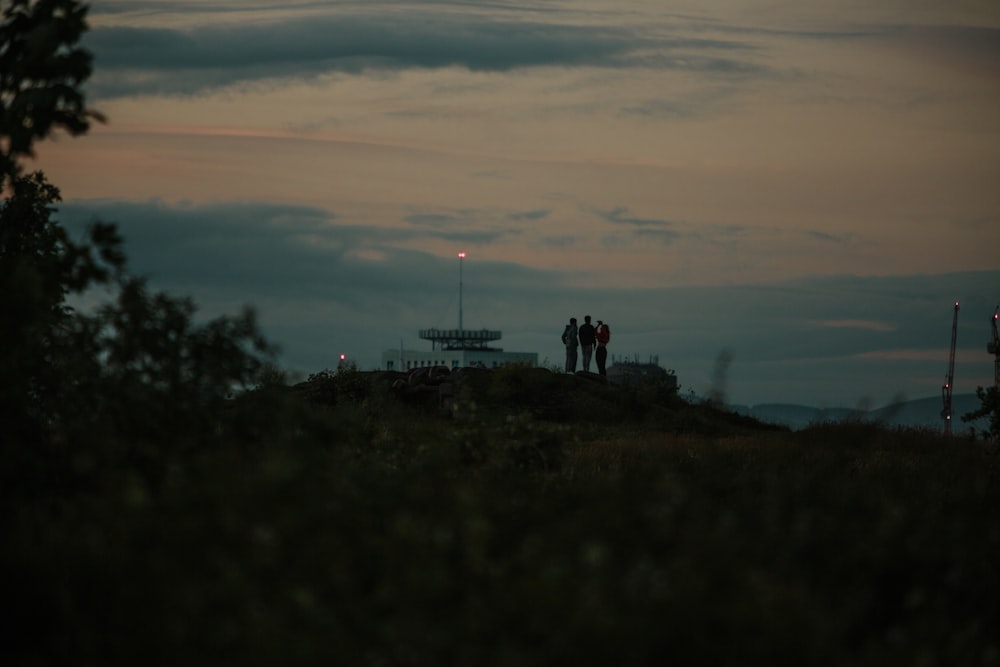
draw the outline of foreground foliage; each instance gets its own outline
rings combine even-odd
[[[564,376],[516,370],[481,374],[449,409],[433,398],[407,402],[393,395],[387,375],[346,369],[316,375],[295,388],[267,385],[227,402],[200,448],[183,438],[169,444],[159,485],[127,461],[102,470],[87,490],[10,499],[4,570],[20,574],[4,593],[16,611],[0,624],[10,663],[284,664],[467,665],[628,664],[673,661],[683,664],[997,664],[1000,531],[993,515],[999,499],[997,457],[982,443],[861,424],[825,424],[797,433],[759,427],[702,405],[624,400],[622,390]],[[561,387],[562,396],[534,409],[500,400],[518,382],[518,395]],[[597,419],[581,419],[571,406],[582,401],[591,406]]]
[[[984,388],[979,386],[976,391],[977,396],[981,403],[979,408],[966,414],[962,415],[961,419],[965,422],[971,422],[985,417],[989,419],[987,426],[981,435],[985,438],[990,438],[1000,443],[1000,391],[996,386]]]
[[[94,223],[85,239],[75,242],[51,218],[60,193],[39,173],[12,178],[13,195],[0,202],[0,311],[6,315],[0,322],[0,421],[4,426],[6,443],[0,450],[0,499],[9,493],[48,493],[58,477],[58,487],[88,486],[103,468],[126,465],[145,470],[150,482],[162,475],[164,461],[179,447],[194,447],[210,438],[214,411],[233,390],[253,384],[272,349],[257,330],[252,310],[199,323],[195,318],[196,307],[190,300],[148,290],[143,280],[129,275],[121,240],[113,225]],[[72,308],[70,298],[105,297],[103,305],[82,312]]]

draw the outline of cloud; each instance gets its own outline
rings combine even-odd
[[[682,236],[678,232],[666,229],[639,229],[634,232],[634,236],[643,239],[652,240],[664,245],[671,244]]]
[[[805,232],[807,237],[824,242],[837,243],[844,243],[851,240],[851,235],[845,234],[832,234],[827,232],[815,230],[810,230]]]
[[[452,227],[466,221],[466,217],[461,217],[447,214],[429,213],[416,213],[405,216],[404,219],[411,224],[435,227]]]
[[[386,15],[380,16],[321,16],[264,24],[209,26],[187,30],[141,27],[95,27],[85,42],[94,53],[97,71],[103,74],[95,92],[108,97],[139,92],[155,94],[191,93],[225,84],[286,76],[309,77],[331,72],[359,73],[366,70],[395,70],[413,68],[463,67],[475,71],[508,71],[516,68],[540,66],[616,65],[635,45],[630,36],[619,30],[565,25],[494,21],[462,21],[447,17]],[[121,81],[122,72],[136,74]]]
[[[99,219],[117,224],[126,241],[126,249],[135,267],[159,282],[187,291],[210,285],[216,289],[245,292],[248,298],[282,293],[291,286],[303,297],[327,296],[349,300],[361,282],[370,290],[386,285],[384,266],[409,267],[419,260],[412,252],[391,247],[392,242],[406,237],[406,231],[363,226],[338,224],[336,214],[313,207],[256,203],[235,203],[192,205],[159,202],[88,201],[67,203],[60,207],[59,217],[69,229],[80,231],[90,220]],[[383,261],[365,260],[365,250],[377,248]],[[331,284],[341,285],[335,295],[328,292]]]
[[[1000,81],[1000,26],[946,25],[905,25],[886,28],[879,36],[885,42],[929,63],[982,77],[994,84]]]
[[[551,209],[535,209],[537,210],[525,211],[518,211],[512,212],[507,215],[507,219],[514,221],[534,221],[541,220],[549,216],[551,213]]]
[[[902,349],[874,350],[850,356],[855,359],[864,360],[895,361],[921,361],[940,362],[943,358],[947,358],[949,352],[945,349],[935,348],[937,349]]]
[[[439,239],[445,241],[481,244],[488,244],[509,236],[520,234],[520,230],[482,220],[484,216],[480,211],[470,210],[461,210],[456,213],[414,213],[404,216],[404,221],[414,227],[419,228],[421,237]]]
[[[705,116],[706,109],[713,109],[718,112],[731,113],[740,108],[740,103],[735,100],[740,91],[740,86],[730,85],[706,85],[702,88],[692,91],[687,91],[683,94],[675,93],[670,97],[657,97],[653,96],[634,101],[621,108],[619,112],[622,116],[646,119],[687,119]],[[660,91],[661,95],[669,91]]]
[[[682,235],[673,229],[669,229],[675,224],[664,219],[642,218],[631,215],[628,208],[620,206],[608,211],[596,211],[599,217],[616,225],[621,225],[632,228],[631,237],[643,240],[651,240],[664,245],[670,245]],[[625,245],[624,240],[617,235],[603,237],[603,244],[605,248],[612,249]]]
[[[547,236],[540,239],[540,243],[551,248],[567,248],[577,244],[580,240],[578,236],[568,235],[560,235],[556,236]]]
[[[62,203],[56,217],[78,236],[93,219],[116,223],[126,241],[126,250],[135,269],[174,289],[199,289],[202,285],[244,292],[250,297],[283,295],[290,289],[302,298],[352,298],[360,302],[383,290],[409,299],[431,288],[424,280],[427,266],[448,261],[404,246],[407,241],[430,238],[488,241],[504,232],[475,229],[462,230],[466,217],[444,214],[413,214],[407,219],[413,226],[382,227],[341,223],[336,213],[315,207],[259,202],[231,202],[208,204],[169,203],[161,201],[78,200]],[[508,273],[506,285],[559,282],[545,273],[524,268]],[[339,286],[335,293],[330,291],[331,284]]]
[[[627,207],[620,206],[608,211],[598,211],[600,217],[612,223],[625,225],[642,228],[651,227],[668,227],[673,224],[663,219],[640,218],[630,215]]]
[[[188,95],[240,83],[287,78],[308,79],[326,74],[459,67],[478,72],[503,72],[532,67],[636,67],[743,76],[763,74],[767,68],[746,58],[737,59],[723,53],[750,52],[750,46],[734,40],[693,38],[689,36],[644,34],[642,28],[574,24],[572,14],[545,13],[545,21],[522,8],[467,8],[465,12],[448,9],[371,7],[365,15],[328,10],[301,15],[287,11],[268,13],[269,20],[237,20],[215,4],[211,12],[202,8],[203,24],[191,28],[115,25],[97,25],[85,37],[85,44],[94,54],[97,73],[91,83],[92,93],[101,99],[132,95]]]

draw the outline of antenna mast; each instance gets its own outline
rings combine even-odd
[[[459,291],[459,330],[464,330],[463,322],[462,289],[463,291],[462,272],[463,263],[465,256],[465,252],[461,250],[458,254],[460,262]]]
[[[952,399],[952,392],[954,373],[959,307],[959,302],[956,301],[954,307],[954,314],[951,338],[950,354],[948,372],[942,390],[942,395],[944,407],[941,414],[944,419],[944,435],[951,435]]]
[[[1000,391],[1000,333],[998,333],[998,318],[1000,318],[1000,305],[998,305],[993,316],[991,321],[992,335],[992,341],[988,342],[987,347],[987,351],[995,355],[995,365],[994,386],[997,391]]]
[[[479,330],[465,330],[463,320],[462,287],[463,289],[462,273],[463,261],[467,254],[463,251],[457,254],[460,260],[459,277],[459,329],[453,330],[427,329],[418,331],[418,335],[422,339],[431,341],[434,349],[438,347],[443,350],[468,350],[491,351],[502,351],[502,348],[487,347],[487,343],[501,339],[501,331],[483,329]]]

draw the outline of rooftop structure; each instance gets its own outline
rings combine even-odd
[[[462,266],[465,256],[465,252],[459,252],[459,320],[457,329],[446,329],[430,328],[417,331],[420,339],[432,341],[431,351],[405,350],[401,342],[400,349],[383,351],[382,364],[384,369],[404,371],[427,366],[446,366],[452,368],[471,366],[494,368],[513,363],[537,366],[537,353],[521,352],[504,352],[502,348],[488,345],[501,339],[502,331],[485,329],[465,329],[463,321],[463,293]]]
[[[622,384],[649,381],[665,382],[676,386],[677,380],[676,376],[672,371],[668,371],[660,366],[658,356],[651,356],[648,362],[640,362],[637,357],[630,359],[625,357],[613,356],[611,365],[607,369],[608,381],[613,384]]]
[[[487,343],[499,340],[502,336],[501,331],[484,329],[480,330],[466,330],[461,328],[448,330],[434,329],[423,329],[418,332],[419,338],[432,341],[432,349],[439,348],[443,350],[487,350],[502,351],[502,349],[488,347]]]

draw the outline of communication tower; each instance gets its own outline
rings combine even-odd
[[[994,388],[1000,391],[1000,334],[998,334],[998,318],[1000,318],[1000,305],[998,305],[991,320],[992,340],[987,343],[987,351],[995,356]]]
[[[463,283],[462,268],[466,252],[459,252],[459,303],[458,328],[445,330],[436,328],[419,330],[418,334],[421,339],[432,341],[432,349],[455,351],[468,350],[491,351],[502,351],[502,349],[489,347],[488,343],[502,339],[502,332],[497,330],[465,330],[463,324]]]
[[[455,369],[464,367],[497,368],[510,364],[524,365],[534,367],[538,365],[538,354],[531,352],[510,352],[488,344],[501,339],[503,333],[499,330],[479,329],[465,329],[463,318],[463,262],[466,252],[459,252],[459,309],[457,329],[441,329],[435,328],[418,330],[420,339],[432,341],[431,351],[405,350],[401,340],[399,350],[384,350],[382,356],[383,367],[387,370],[407,371],[427,367],[444,367]]]

